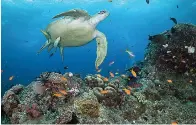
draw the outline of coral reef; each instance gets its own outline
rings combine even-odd
[[[195,76],[196,74],[194,73],[196,65],[196,53],[195,49],[196,45],[195,41],[196,37],[196,26],[189,24],[177,24],[169,30],[161,34],[153,36],[151,36],[150,40],[152,41],[149,45],[148,49],[151,51],[147,53],[146,59],[153,61],[158,69],[158,70],[165,71],[172,71],[178,73],[187,73]]]
[[[89,75],[84,78],[86,79],[84,79],[88,87],[89,86],[90,88],[97,87],[104,87],[104,82],[100,77],[91,75]]]
[[[82,99],[75,101],[75,106],[78,112],[79,113],[83,115],[85,115],[89,116],[93,118],[99,117],[100,108],[99,104],[97,100],[93,98],[89,99]]]
[[[150,42],[147,48],[144,62],[138,63],[132,67],[136,73],[138,77],[134,77],[128,74],[107,78],[98,74],[92,75],[88,75],[83,79],[77,74],[67,73],[63,74],[52,72],[44,72],[34,81],[33,81],[27,86],[18,85],[14,86],[4,94],[2,101],[2,116],[1,116],[3,124],[81,124],[170,124],[175,121],[180,124],[196,124],[196,71],[195,67],[196,57],[194,48],[196,43],[194,41],[196,38],[196,26],[189,24],[177,24],[169,30],[163,33],[149,37]],[[125,89],[130,92],[128,95],[125,91]]]

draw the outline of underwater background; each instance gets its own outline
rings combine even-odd
[[[1,23],[2,31],[1,51],[2,55],[1,64],[1,123],[4,124],[170,124],[174,125],[181,124],[196,124],[196,24],[196,0],[89,0],[1,0],[2,19]],[[101,65],[97,67],[101,61],[104,54],[104,50],[106,45],[104,39],[93,40],[89,43],[83,46],[77,47],[64,47],[64,61],[62,62],[59,50],[53,54],[45,49],[38,55],[37,53],[47,40],[41,31],[46,29],[47,25],[57,19],[51,19],[56,15],[63,13],[68,16],[72,9],[86,10],[90,16],[97,14],[97,17],[107,17],[97,25],[96,29],[106,35],[108,44],[106,57]],[[58,25],[53,25],[55,28],[46,32],[51,35],[52,40],[56,33],[62,33],[57,31]],[[82,16],[76,11],[72,11],[71,16]],[[62,40],[59,44],[55,40],[54,45],[62,46]],[[73,41],[73,36],[71,33],[68,39]],[[58,36],[62,36],[63,40],[66,33],[64,32]],[[81,38],[81,43],[83,39],[78,33],[76,38]],[[53,42],[49,38],[49,44],[53,44]],[[76,24],[75,20],[69,24]],[[100,59],[96,60],[97,54]],[[78,42],[75,38],[73,42]],[[64,19],[62,23],[68,20]]]
[[[148,35],[153,35],[162,32],[171,28],[175,24],[168,18],[174,17],[181,23],[191,23],[196,24],[196,19],[195,15],[196,9],[196,0],[150,0],[150,4],[147,4],[145,0],[113,0],[111,3],[106,0],[16,0],[2,0],[1,3],[2,15],[2,19],[1,23],[2,31],[1,51],[2,55],[1,63],[3,72],[2,71],[1,92],[2,96],[5,91],[15,84],[20,84],[27,85],[42,72],[49,71],[61,71],[62,73],[70,71],[71,72],[81,74],[83,77],[88,74],[95,74],[96,72],[94,64],[96,57],[96,41],[94,40],[85,46],[66,48],[64,50],[64,62],[62,63],[59,50],[49,59],[49,54],[46,49],[39,55],[36,54],[43,44],[45,43],[46,39],[40,31],[41,29],[45,29],[48,24],[53,21],[52,17],[60,13],[76,8],[85,9],[91,16],[102,10],[106,10],[110,12],[109,16],[97,26],[97,29],[106,35],[108,42],[108,52],[106,58],[101,66],[102,70],[101,74],[105,76],[109,76],[109,71],[114,72],[125,73],[125,69],[131,67],[135,62],[144,60],[144,53],[148,43]],[[128,49],[133,52],[135,56],[134,58],[130,58],[124,50]],[[112,66],[108,66],[111,61],[115,62]],[[9,76],[14,76],[13,80],[9,80]],[[67,66],[69,67],[66,71],[63,66]],[[179,8],[176,7],[178,4]]]

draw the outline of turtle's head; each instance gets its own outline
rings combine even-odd
[[[109,12],[105,10],[101,10],[96,16],[100,21],[104,20],[109,14]]]
[[[100,22],[106,18],[109,14],[109,12],[105,10],[103,10],[94,15],[91,19],[91,23],[95,26]]]

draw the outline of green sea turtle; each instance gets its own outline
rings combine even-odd
[[[46,42],[41,48],[38,52],[38,55],[43,49],[48,48],[48,53],[53,47],[56,53],[57,46],[58,47],[60,48],[60,52],[63,62],[64,58],[63,53],[64,47],[73,47],[82,46],[90,42],[95,38],[96,38],[97,44],[97,56],[95,64],[96,68],[98,68],[104,60],[107,53],[107,40],[104,34],[96,29],[97,24],[101,21],[105,19],[109,14],[110,13],[104,10],[103,10],[93,16],[90,16],[86,11],[78,9],[74,9],[57,15],[53,17],[53,19],[55,18],[64,17],[49,24],[45,30],[41,30],[41,31],[45,36],[47,40]]]

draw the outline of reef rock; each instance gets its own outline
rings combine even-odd
[[[169,30],[163,33],[153,36],[150,37],[151,42],[148,47],[145,59],[148,63],[155,64],[158,70],[161,71],[166,71],[178,73],[186,73],[190,75],[196,75],[196,50],[195,52],[196,45],[196,41],[195,43],[196,37],[196,26],[191,24],[177,24]]]

